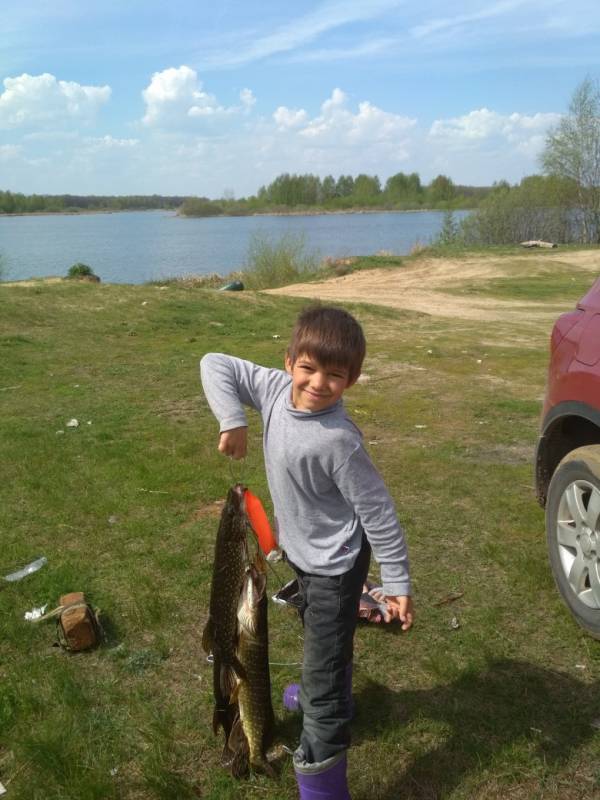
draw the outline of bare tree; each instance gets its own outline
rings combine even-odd
[[[549,133],[546,139],[545,148],[541,156],[541,164],[546,173],[569,179],[574,183],[577,208],[572,210],[577,216],[581,230],[581,241],[600,243],[600,85],[588,77],[576,89],[572,97],[568,112]]]

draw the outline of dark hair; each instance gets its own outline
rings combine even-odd
[[[305,309],[299,316],[293,331],[287,354],[293,364],[300,355],[307,355],[326,367],[333,366],[347,368],[349,382],[354,382],[360,374],[366,350],[366,342],[361,326],[353,316],[344,310],[334,307],[317,305]]]

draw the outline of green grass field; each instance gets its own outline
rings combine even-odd
[[[44,554],[48,565],[18,583],[0,583],[0,776],[9,800],[182,800],[186,798],[283,800],[297,797],[290,757],[278,751],[278,781],[258,775],[238,784],[220,767],[221,740],[212,736],[211,669],[200,646],[207,613],[213,545],[222,500],[232,480],[240,477],[267,501],[258,421],[251,416],[251,451],[245,465],[233,468],[217,451],[217,426],[200,391],[197,361],[208,350],[226,351],[275,367],[282,363],[287,336],[303,301],[249,293],[222,293],[180,286],[127,286],[35,282],[30,285],[0,285],[0,435],[2,458],[0,493],[0,576]],[[532,463],[545,380],[549,328],[458,321],[356,304],[349,307],[363,323],[370,347],[364,370],[369,379],[350,390],[346,402],[388,484],[407,532],[415,587],[416,624],[408,634],[381,626],[360,626],[355,641],[355,690],[357,713],[348,771],[353,800],[551,798],[576,799],[600,797],[600,644],[583,635],[562,607],[547,564],[542,515],[532,488]],[[71,655],[54,646],[54,623],[26,623],[24,612],[79,589],[102,611],[108,641],[94,652]],[[282,714],[282,687],[299,677],[303,630],[291,609],[269,605],[273,694],[278,722],[277,743],[294,747],[300,718]],[[567,311],[588,286],[558,278],[547,293],[536,294],[537,281],[516,273],[512,294],[564,302]],[[458,601],[440,607],[435,603],[453,591],[465,593]],[[491,294],[509,291],[504,283],[490,287]],[[65,427],[71,417],[80,420],[78,429]]]

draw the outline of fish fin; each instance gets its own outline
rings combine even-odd
[[[227,743],[230,750],[235,751],[245,742],[247,742],[243,727],[242,721],[240,715],[238,714],[235,719]]]
[[[239,679],[231,693],[230,700],[230,704],[236,704],[238,701],[239,691],[241,683],[241,682]]]
[[[207,655],[213,651],[214,643],[214,625],[213,621],[210,616],[204,628],[202,636],[202,645],[203,649]]]
[[[226,697],[230,697],[234,691],[236,687],[238,679],[244,680],[247,678],[245,669],[235,656],[231,665],[222,664],[220,670],[220,687],[222,692]]]

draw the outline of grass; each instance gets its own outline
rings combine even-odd
[[[574,273],[574,269],[570,268],[563,271],[559,269],[548,274],[532,275],[490,279],[484,283],[464,283],[455,293],[487,296],[505,299],[540,301],[551,300],[561,300],[567,296],[573,295],[580,297],[585,294],[590,287],[590,272]]]
[[[45,554],[49,564],[19,583],[0,585],[0,778],[10,797],[31,800],[186,798],[283,800],[297,796],[289,757],[279,756],[277,782],[258,776],[237,784],[219,765],[221,742],[211,734],[211,672],[199,643],[207,609],[218,505],[233,478],[228,464],[216,451],[217,428],[200,390],[196,364],[209,349],[235,353],[273,367],[282,364],[286,338],[302,301],[250,293],[230,294],[172,284],[166,287],[37,282],[28,286],[0,286],[0,382],[3,479],[0,486],[0,575]],[[599,677],[600,645],[580,633],[561,604],[547,566],[542,515],[532,491],[532,462],[547,364],[548,328],[527,326],[460,322],[356,304],[350,307],[365,326],[370,351],[364,370],[370,379],[349,391],[346,403],[392,493],[408,534],[418,617],[409,635],[376,626],[358,628],[355,644],[357,714],[349,774],[354,799],[593,798],[600,793]],[[71,656],[54,647],[53,623],[29,624],[23,613],[72,590],[83,590],[102,611],[108,635],[107,644],[93,652]],[[283,714],[278,698],[287,682],[298,679],[302,630],[292,611],[273,605],[269,608],[273,691],[280,742],[294,746],[300,720]],[[267,501],[258,421],[251,416],[250,455],[243,469],[244,480]],[[433,605],[450,591],[465,592],[452,605]],[[569,309],[577,296],[575,287],[563,304]],[[81,423],[75,430],[64,425],[73,416]],[[515,271],[515,285],[529,278]]]

